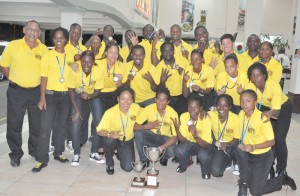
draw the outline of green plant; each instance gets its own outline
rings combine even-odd
[[[274,49],[279,50],[281,48],[286,48],[290,49],[290,46],[288,40],[285,42],[283,40],[282,36],[271,36],[268,34],[262,34],[260,35],[261,39],[261,42],[266,41],[268,41],[272,43],[274,48]]]

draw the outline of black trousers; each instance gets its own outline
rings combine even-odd
[[[39,101],[40,95],[40,87],[30,88],[26,89],[10,82],[7,92],[7,132],[6,136],[8,145],[11,151],[9,154],[11,160],[19,161],[24,153],[22,149],[22,129],[24,116],[26,110],[28,113],[29,129],[28,150],[30,155],[35,157],[37,149],[39,133],[40,131],[41,113],[37,105]]]
[[[170,97],[170,101],[169,105],[177,112],[179,116],[183,113],[187,111],[187,103],[186,98],[182,95],[178,95],[180,96],[172,96]]]

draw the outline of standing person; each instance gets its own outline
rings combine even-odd
[[[278,175],[282,173],[285,179],[285,184],[289,185],[293,190],[296,190],[296,185],[293,179],[288,175],[286,171],[288,155],[288,151],[286,142],[286,138],[289,130],[291,120],[292,112],[292,106],[291,102],[285,94],[283,93],[279,84],[268,77],[268,73],[266,67],[262,64],[257,62],[250,66],[248,70],[248,77],[251,82],[244,88],[253,90],[257,93],[258,101],[257,108],[271,121],[275,137],[275,145],[273,149],[274,158],[276,158],[276,174]],[[274,177],[274,175],[270,177]]]
[[[217,103],[216,107],[217,111],[209,111],[208,113],[211,119],[212,125],[212,129],[214,141],[214,145],[215,147],[213,151],[213,155],[211,167],[211,172],[213,176],[218,177],[222,177],[225,170],[228,165],[231,165],[231,161],[233,160],[233,175],[239,175],[239,170],[236,157],[235,150],[237,146],[237,140],[233,138],[235,131],[238,131],[239,126],[238,122],[239,120],[238,116],[230,111],[233,106],[233,100],[231,96],[226,94],[221,94],[217,99]]]
[[[80,158],[81,150],[80,142],[81,132],[80,128],[83,120],[82,115],[84,109],[86,104],[88,105],[92,113],[94,125],[98,125],[103,114],[104,108],[99,98],[98,98],[100,90],[103,88],[103,82],[104,74],[95,64],[95,60],[94,53],[88,50],[87,50],[81,54],[80,70],[74,73],[73,69],[70,73],[68,85],[69,90],[69,94],[72,105],[71,112],[71,118],[72,122],[70,128],[71,131],[74,150],[74,155],[73,159],[71,163],[72,166],[78,166]],[[105,162],[102,157],[99,156],[98,151],[100,138],[95,131],[93,133],[90,158],[98,163],[103,163]]]
[[[66,54],[64,48],[68,40],[69,35],[66,29],[60,27],[55,29],[51,33],[51,37],[55,45],[54,49],[50,51],[42,57],[41,64],[41,92],[40,99],[38,106],[41,111],[41,130],[39,136],[38,146],[36,160],[37,162],[31,172],[38,172],[42,170],[42,168],[46,167],[49,161],[48,149],[50,141],[51,131],[55,132],[55,136],[53,138],[55,145],[55,149],[53,153],[54,159],[64,163],[69,161],[62,154],[65,150],[64,146],[67,130],[67,123],[70,106],[67,84],[70,67],[67,65],[73,62],[73,57],[68,54]],[[57,126],[54,126],[55,122]]]
[[[182,87],[183,95],[186,99],[190,94],[193,94],[199,96],[203,101],[202,105],[204,109],[204,110],[208,111],[210,107],[215,105],[215,102],[216,94],[213,88],[214,88],[215,84],[215,80],[213,70],[212,68],[204,64],[203,52],[198,49],[194,49],[191,54],[191,61],[192,66],[189,66],[184,75],[183,80]]]
[[[106,172],[110,175],[114,175],[114,158],[113,160],[114,151],[117,150],[119,155],[117,157],[120,161],[120,165],[123,170],[129,172],[133,170],[131,163],[135,162],[134,141],[134,125],[140,110],[139,104],[134,103],[134,92],[130,87],[124,86],[117,90],[118,104],[114,106],[105,112],[103,117],[101,121],[97,127],[97,134],[104,137],[104,147],[106,162]]]
[[[267,121],[266,117],[262,118],[262,113],[256,108],[257,100],[257,94],[252,90],[246,90],[241,93],[241,104],[242,110],[239,114],[239,128],[234,137],[240,141],[236,151],[240,169],[239,189],[238,196],[246,196],[248,187],[252,196],[257,196],[266,194],[281,190],[284,181],[284,173],[282,172],[276,177],[268,180],[268,176],[273,160],[273,154],[271,148],[275,143],[274,136],[272,129],[271,123]]]
[[[259,48],[259,52],[260,62],[265,65],[268,73],[268,77],[273,80],[279,83],[282,77],[282,65],[272,56],[273,52],[273,46],[271,42],[266,41],[262,43],[261,43]]]
[[[8,145],[11,151],[9,154],[11,160],[10,163],[12,167],[17,167],[20,165],[20,161],[24,153],[22,149],[22,131],[23,119],[26,111],[28,112],[29,128],[28,151],[31,156],[35,158],[37,151],[38,140],[40,129],[41,113],[38,107],[38,104],[40,96],[40,65],[42,56],[48,52],[48,50],[46,46],[40,42],[39,37],[41,32],[39,23],[33,20],[26,22],[26,23],[23,29],[25,36],[21,39],[13,41],[4,49],[0,63],[1,70],[9,81],[9,86],[7,92],[7,132],[6,136]]]
[[[254,63],[259,61],[259,48],[261,41],[260,43],[260,39],[256,34],[252,34],[248,37],[247,42],[247,48],[248,48],[242,55],[244,58],[245,62],[245,66],[243,67],[243,71],[247,72],[248,68]]]
[[[132,58],[131,51],[133,46],[138,44],[138,40],[136,34],[133,30],[126,30],[124,36],[125,34],[125,40],[127,44],[126,46],[122,47],[121,51],[120,49],[120,54],[122,58],[124,63],[131,62],[129,61],[133,60]]]
[[[168,159],[174,156],[174,148],[177,141],[176,133],[174,130],[174,126],[171,119],[178,119],[178,115],[168,104],[170,100],[170,93],[168,89],[164,88],[158,88],[156,93],[155,102],[147,107],[138,115],[135,126],[134,125],[136,146],[139,154],[140,161],[144,163],[149,161],[148,160],[145,155],[143,149],[144,146],[159,147],[160,151],[166,150],[164,155],[160,161],[162,166],[167,166]],[[146,125],[144,123],[147,121]]]
[[[200,113],[202,109],[201,99],[197,96],[190,96],[188,99],[188,112],[184,113],[180,116],[180,121],[173,119],[174,124],[178,139],[181,142],[176,145],[174,150],[175,154],[179,161],[179,165],[176,170],[177,172],[181,173],[186,171],[187,167],[191,164],[191,160],[188,158],[191,156],[197,155],[200,161],[202,177],[204,179],[210,179],[211,176],[210,171],[212,156],[212,149],[213,151],[211,132],[211,121],[209,117],[200,118]]]

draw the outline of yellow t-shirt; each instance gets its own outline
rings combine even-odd
[[[134,131],[133,129],[138,115],[140,111],[140,107],[137,103],[132,103],[129,110],[127,114],[124,114],[124,113],[120,111],[119,104],[116,105],[106,111],[103,116],[99,124],[96,129],[97,131],[104,130],[109,132],[118,131],[120,135],[124,135],[119,138],[119,140],[123,141],[123,136],[125,136],[125,141],[128,141],[134,138]]]
[[[199,116],[197,122],[193,122],[196,126],[197,133],[198,137],[210,144],[212,143],[212,139],[211,130],[212,126],[211,121],[209,117],[207,117],[202,120],[201,120]],[[190,115],[188,112],[181,114],[180,119],[181,124],[180,127],[180,132],[182,135],[184,137],[191,142],[196,143],[196,141],[189,130],[188,131],[188,127],[187,123],[190,119]]]
[[[142,69],[138,71],[136,67],[134,66],[133,65],[133,61],[131,61],[125,65],[126,73],[125,75],[127,76],[132,73],[135,73],[134,79],[130,82],[130,87],[134,90],[135,94],[135,102],[139,103],[144,101],[155,97],[155,92],[151,89],[151,85],[150,84],[147,80],[143,78],[143,75],[147,73],[148,71],[154,78],[155,74],[155,67],[151,64],[149,64],[146,62],[145,61]]]
[[[208,65],[209,65],[213,57],[216,57],[215,52],[214,54],[215,49],[213,44],[210,42],[209,41],[209,46],[208,48],[204,50],[204,55],[203,53],[204,59],[204,63]],[[197,49],[198,48],[198,44],[196,44],[193,48],[193,49]]]
[[[72,70],[69,71],[69,77],[67,83],[68,88],[70,88],[75,89],[77,93],[81,93],[81,89],[83,88],[83,91],[89,94],[91,94],[93,93],[95,89],[99,90],[103,89],[104,85],[103,82],[104,84],[103,78],[104,80],[104,73],[100,70],[98,66],[93,66],[91,72],[88,76],[85,74],[83,72],[80,63],[79,66],[79,70],[76,72]]]
[[[220,73],[224,71],[225,71],[225,66],[224,59],[225,61],[224,53],[221,53],[223,54],[219,56],[218,60],[218,64],[215,68],[214,71],[216,77],[219,73]],[[243,70],[246,68],[244,68],[246,64],[246,63],[243,56],[242,55],[235,52],[233,53],[237,56],[238,60],[239,69],[240,67],[242,71]]]
[[[123,49],[120,50],[120,54],[123,59],[123,62],[126,63],[127,61],[127,59],[129,55],[130,51],[128,45],[125,46],[121,48]]]
[[[262,93],[258,90],[252,82],[248,83],[245,87],[245,89],[251,89],[255,91],[257,95],[257,103],[259,107],[260,103],[262,105],[270,108],[274,110],[279,110],[281,109],[281,105],[285,103],[288,99],[288,97],[283,93],[279,83],[276,82],[270,79],[269,78],[266,82],[264,92]]]
[[[144,47],[145,51],[145,60],[149,63],[151,64],[151,58],[152,44],[148,41],[150,40],[144,39],[138,44]],[[160,48],[163,43],[164,42],[158,41],[155,47],[156,51],[157,58],[160,59]]]
[[[202,68],[200,73],[195,73],[193,70],[193,66],[191,66],[185,71],[188,72],[189,78],[188,82],[187,83],[187,87],[190,87],[191,84],[197,85],[202,89],[213,88],[215,85],[215,79],[214,75],[213,70],[212,68],[204,64],[202,64]]]
[[[154,80],[156,84],[159,84],[162,71],[162,69],[167,69],[169,70],[169,74],[173,74],[167,79],[166,83],[166,87],[169,89],[171,96],[178,96],[182,94],[182,85],[184,70],[180,75],[177,69],[173,68],[171,68],[168,64],[168,67],[165,63],[163,59],[156,67]],[[181,60],[177,61],[176,59],[175,64],[176,64],[180,67],[186,70],[189,66],[185,60],[182,60],[184,58],[180,58]]]
[[[138,115],[136,122],[137,123],[141,125],[145,122],[148,121],[152,122],[158,120],[161,124],[160,130],[162,135],[169,137],[171,137],[176,136],[176,132],[173,121],[172,122],[171,118],[176,119],[178,119],[178,115],[175,110],[171,107],[167,105],[166,109],[165,110],[165,114],[164,116],[160,116],[159,112],[158,114],[156,103],[154,103],[144,108],[142,112]],[[156,134],[157,134],[158,129],[151,129],[152,132]]]
[[[116,90],[117,88],[117,82],[114,81],[114,75],[117,74],[121,74],[123,77],[122,81],[123,83],[127,81],[127,79],[128,73],[126,76],[126,72],[125,67],[122,62],[117,61],[110,70],[109,68],[108,70],[106,59],[99,60],[101,61],[96,60],[96,63],[104,75],[104,87],[101,92],[112,92]]]
[[[69,40],[65,47],[65,52],[70,55],[72,55],[73,59],[75,58],[73,57],[77,54],[80,54],[86,50],[88,49],[83,45],[80,42],[76,47],[72,45],[70,41]],[[74,60],[72,61],[74,62]]]
[[[230,95],[233,99],[233,101],[234,105],[239,106],[240,106],[240,96],[237,91],[238,86],[241,84],[244,90],[245,86],[249,81],[249,80],[246,73],[243,71],[239,69],[238,70],[238,76],[236,81],[234,81],[231,79],[226,71],[224,71],[219,74],[218,75],[216,79],[216,86],[215,90],[217,91],[221,89],[222,89],[223,86],[226,86],[226,90],[225,94],[226,94]]]
[[[222,123],[221,123],[219,119],[219,115],[217,111],[209,111],[208,113],[211,119],[212,123],[212,131],[215,139],[224,142],[229,142],[233,140],[234,136],[234,132],[238,131],[239,129],[239,117],[235,114],[229,111],[228,118],[227,120]]]
[[[41,80],[40,75],[41,71],[40,69],[41,63],[41,59],[48,51],[47,47],[38,40],[38,46],[32,49],[27,45],[24,38],[10,42],[5,49],[3,53],[0,62],[1,67],[8,67],[10,70],[9,76],[9,80],[25,88],[35,87],[39,85]]]
[[[244,66],[239,66],[239,68],[247,73],[249,67],[254,63],[259,61],[259,57],[258,55],[254,58],[253,59],[248,55],[248,51],[246,51],[240,55],[244,56],[243,57],[245,61],[245,62]]]
[[[244,135],[244,139],[242,143],[246,145],[252,145],[259,144],[264,142],[269,141],[274,139],[274,134],[271,123],[269,121],[265,123],[266,117],[262,120],[261,117],[261,112],[255,108],[255,110],[252,114],[250,118],[249,117],[248,119],[243,110],[239,114],[239,130],[235,132],[234,137],[235,138],[241,140],[243,136]],[[250,154],[262,154],[267,152],[272,148],[270,147],[262,149],[256,149]],[[243,129],[246,131],[243,135]]]
[[[190,61],[191,55],[191,53],[193,49],[193,47],[189,44],[182,40],[181,41],[181,45],[176,46],[174,43],[174,56],[176,57],[185,58],[182,54],[182,49],[181,51],[182,46],[185,50],[187,50],[189,54],[188,56],[188,60]],[[159,56],[161,53],[162,52],[159,52]]]
[[[271,60],[268,63],[264,64],[266,66],[268,74],[268,77],[273,80],[279,83],[282,77],[282,66],[277,60],[272,57],[271,56]]]
[[[46,89],[48,90],[61,91],[68,91],[67,83],[70,70],[69,64],[73,62],[74,61],[73,57],[68,54],[64,53],[59,53],[54,49],[47,53],[42,57],[41,64],[41,76],[43,77],[47,77],[47,84]],[[62,83],[61,80],[65,80]]]

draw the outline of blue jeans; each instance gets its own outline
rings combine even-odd
[[[140,107],[144,108],[149,105],[155,103],[155,98],[151,98],[149,99],[139,103],[137,103]]]
[[[54,94],[46,94],[46,100],[47,106],[46,110],[42,110],[41,115],[41,127],[38,144],[37,152],[36,161],[43,163],[49,163],[49,147],[51,131],[55,135],[54,140],[55,146],[55,150],[53,154],[54,156],[58,156],[62,154],[65,150],[64,146],[64,142],[66,137],[67,129],[67,121],[70,108],[70,102],[69,97],[67,92],[54,92]]]
[[[96,130],[96,125],[97,127],[103,115],[103,106],[99,98],[92,99],[87,101],[82,99],[80,95],[81,94],[76,94],[76,100],[80,113],[83,114],[84,112],[84,108],[88,105],[91,111],[93,119],[93,130]],[[74,154],[79,155],[80,155],[81,151],[80,142],[81,144],[81,129],[83,121],[84,120],[77,119],[79,120],[73,121],[70,124],[71,135],[72,141],[72,145],[74,149]],[[97,135],[96,131],[93,131],[93,137],[91,149],[91,153],[95,153],[97,152],[99,147],[100,137],[101,136]],[[75,111],[75,110],[72,106],[71,111],[71,116]]]
[[[140,131],[135,131],[134,135],[135,135],[136,148],[137,148],[140,159],[141,162],[145,162],[148,161],[148,160],[144,153],[143,148],[144,146],[157,147],[164,144],[165,143],[171,138],[166,136],[156,134],[149,130],[138,130]],[[164,154],[163,159],[167,159],[174,156],[174,152],[175,144],[166,149]]]
[[[104,137],[104,148],[106,161],[106,165],[112,167],[110,166],[114,166],[114,158],[113,160],[114,151],[117,150],[118,152],[118,157],[120,161],[120,165],[123,170],[128,172],[132,171],[133,168],[131,164],[133,162],[135,162],[134,142],[134,140],[133,139],[123,142],[118,139],[108,138],[109,137]]]
[[[230,164],[233,159],[233,163],[236,164],[236,157],[234,148],[236,147],[235,145],[235,147],[231,147],[226,149],[226,152],[213,148],[213,156],[211,166],[211,174],[215,177],[222,177],[225,170],[229,162]]]

